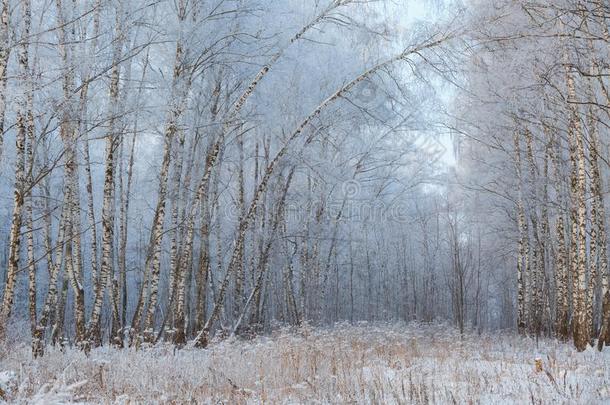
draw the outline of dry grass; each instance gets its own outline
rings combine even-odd
[[[50,349],[43,359],[32,360],[28,346],[19,345],[6,352],[0,363],[0,371],[5,371],[0,383],[9,402],[36,403],[68,403],[73,400],[88,403],[225,403],[230,404],[253,403],[377,403],[381,404],[476,403],[543,403],[590,404],[610,402],[610,365],[608,351],[600,354],[593,350],[578,354],[568,345],[552,341],[541,341],[537,349],[534,341],[505,334],[479,336],[467,333],[462,339],[453,329],[440,325],[411,325],[391,326],[367,325],[351,326],[341,325],[331,329],[278,330],[270,336],[248,341],[230,340],[214,343],[208,350],[186,349],[177,351],[171,346],[162,345],[138,351],[100,348],[87,357],[79,351]],[[543,371],[536,372],[536,359],[541,359]]]

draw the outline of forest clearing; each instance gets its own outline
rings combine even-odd
[[[31,359],[28,346],[24,344],[9,353],[0,376],[0,385],[8,402],[39,404],[98,403],[121,404],[150,403],[253,404],[353,404],[524,403],[604,404],[610,402],[610,359],[607,351],[601,355],[594,349],[579,353],[569,345],[545,338],[538,342],[509,333],[481,334],[467,332],[461,337],[458,330],[446,325],[415,324],[405,325],[340,325],[327,329],[304,327],[297,329],[280,329],[269,335],[246,341],[230,339],[212,343],[207,350],[188,348],[178,351],[170,343],[140,350],[122,350],[106,347],[93,350],[89,356],[72,348],[62,351],[54,349],[38,360]]]

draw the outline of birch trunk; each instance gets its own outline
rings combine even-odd
[[[83,153],[85,162],[85,171],[87,198],[88,220],[91,231],[91,283],[95,292],[98,287],[98,268],[97,225],[95,215],[93,193],[93,183],[91,169],[89,130],[88,125],[88,93],[91,76],[91,67],[87,66],[83,79],[84,83],[81,89],[79,105],[80,109],[79,120],[79,128],[80,134],[87,134],[83,147]],[[92,45],[89,51],[89,58],[94,58],[96,55],[99,32],[101,5],[101,0],[96,0],[93,21]]]
[[[530,286],[533,295],[532,304],[532,322],[533,331],[537,337],[540,335],[542,324],[542,317],[544,312],[543,293],[543,287],[545,275],[545,241],[540,236],[539,221],[536,206],[540,205],[540,200],[538,194],[538,181],[537,166],[534,158],[533,143],[533,135],[530,130],[526,128],[524,132],[526,143],[526,153],[530,168],[530,200],[532,205],[529,209],[532,228],[532,233],[534,238],[534,242],[532,258],[532,276]]]
[[[605,226],[605,214],[602,190],[601,177],[598,159],[598,147],[599,143],[593,110],[589,107],[589,134],[590,138],[589,143],[590,181],[591,207],[590,213],[592,221],[590,232],[590,246],[589,250],[590,260],[590,269],[589,282],[585,305],[586,315],[586,327],[588,331],[588,340],[591,340],[598,335],[595,326],[594,308],[595,302],[595,296],[598,274],[598,266],[603,273],[603,257],[606,246],[605,235],[603,235]]]
[[[244,269],[244,247],[243,245],[238,253],[236,268],[234,300],[234,319],[237,319],[244,304],[244,299],[243,295],[244,291],[245,276]],[[238,136],[237,140],[239,160],[238,163],[238,196],[237,209],[241,219],[245,214],[245,200],[244,167],[244,148],[243,133]]]
[[[4,123],[6,106],[7,68],[11,49],[9,27],[9,0],[2,0],[0,15],[0,158],[2,158],[4,141]]]
[[[517,177],[518,200],[517,201],[517,221],[519,237],[518,242],[517,273],[517,301],[518,305],[517,324],[520,333],[525,333],[528,323],[528,312],[526,284],[526,278],[529,273],[527,255],[527,247],[529,243],[528,233],[523,200],[523,185],[521,163],[520,141],[519,132],[514,130],[515,165]]]
[[[63,260],[64,244],[67,235],[66,230],[67,216],[68,214],[66,205],[63,205],[57,240],[57,246],[55,251],[56,255],[54,260],[49,261],[50,268],[49,273],[48,289],[45,301],[35,333],[32,338],[32,349],[34,358],[44,355],[44,336],[45,330],[52,316],[57,300],[57,283],[61,269],[61,265]],[[47,255],[51,256],[51,250],[49,250]]]
[[[102,211],[102,252],[99,279],[95,292],[92,312],[88,331],[89,343],[93,348],[101,345],[101,315],[106,290],[110,287],[111,279],[114,273],[113,268],[113,252],[115,217],[115,167],[116,161],[115,152],[120,138],[117,133],[118,129],[117,125],[119,110],[120,61],[121,61],[124,36],[122,18],[123,18],[122,1],[117,2],[113,58],[109,93],[108,122],[108,130],[105,141],[105,162]],[[116,331],[116,311],[113,310],[113,322]],[[113,304],[113,309],[117,306]]]
[[[564,191],[561,185],[563,182],[563,177],[561,173],[561,168],[558,157],[558,153],[561,149],[558,138],[554,136],[549,127],[545,124],[545,130],[551,144],[549,151],[551,161],[553,168],[553,173],[555,188],[555,192],[558,197],[559,206],[557,214],[555,231],[557,243],[557,252],[555,258],[556,307],[557,311],[556,324],[555,328],[558,334],[561,339],[567,340],[569,336],[569,301],[568,278],[569,273],[568,266],[568,256],[565,231],[565,215],[563,211],[566,205],[563,197]]]
[[[597,217],[593,217],[599,238],[599,270],[601,277],[601,298],[602,302],[601,311],[600,332],[598,337],[597,348],[601,351],[604,345],[610,345],[610,293],[608,277],[608,273],[607,234],[605,220],[605,204],[603,198],[603,183],[599,166],[599,160],[601,148],[597,129],[594,134],[595,138],[591,139],[591,143],[590,148],[594,149],[592,156],[595,157],[591,163],[593,172],[597,168],[596,173],[591,174],[591,180],[594,185],[596,195],[592,195],[597,201]],[[607,106],[610,106],[610,93],[600,72],[600,64],[594,53],[591,53],[592,57],[593,77],[597,77],[598,82],[602,90]],[[610,46],[610,32],[607,24],[603,16],[598,18],[598,22],[602,28],[602,33],[604,41]],[[595,4],[598,10],[605,10],[601,0],[596,0]],[[589,40],[588,45],[590,51],[593,43]],[[596,124],[590,121],[591,126]]]
[[[26,138],[27,144],[26,161],[28,162],[27,177],[27,183],[30,189],[34,186],[33,174],[35,167],[34,157],[37,144],[35,135],[35,131],[33,111],[33,96],[32,73],[29,60],[29,43],[25,41],[30,37],[31,19],[31,0],[23,0],[21,3],[22,8],[24,29],[22,35],[25,39],[21,46],[20,56],[19,59],[23,77],[22,82],[25,88],[25,92]],[[26,207],[27,251],[28,280],[29,310],[31,333],[34,334],[37,322],[37,271],[34,253],[35,245],[34,236],[33,213],[33,199],[31,195],[26,202]]]
[[[5,285],[2,306],[0,309],[0,339],[4,337],[6,329],[12,310],[14,298],[21,247],[21,239],[22,213],[26,196],[25,149],[26,151],[26,135],[28,128],[27,119],[27,109],[25,95],[20,100],[20,104],[16,123],[17,131],[15,143],[16,150],[15,155],[15,178],[13,196],[13,208],[11,226],[9,233],[9,251]],[[23,75],[28,75],[27,55],[26,46],[21,47],[19,58],[20,70]],[[0,54],[0,59],[4,55]]]
[[[176,45],[176,52],[172,85],[172,101],[166,122],[164,134],[165,141],[163,161],[160,170],[160,174],[158,198],[152,225],[148,256],[145,266],[145,278],[150,266],[150,291],[148,299],[148,306],[144,323],[144,339],[149,342],[154,342],[154,316],[156,311],[160,270],[161,246],[163,235],[163,225],[165,217],[166,201],[168,185],[169,170],[171,158],[173,140],[178,131],[178,122],[183,112],[190,83],[184,76],[183,45],[180,38]],[[147,296],[144,288],[141,293],[132,324],[132,328],[139,332],[139,324]],[[181,1],[180,10],[184,10],[184,5]],[[182,18],[181,22],[185,17],[181,11]]]
[[[133,180],[133,173],[135,154],[135,149],[138,132],[139,114],[139,108],[136,108],[136,114],[134,120],[128,167],[127,170],[127,182],[126,189],[122,198],[120,217],[120,230],[119,261],[118,263],[119,267],[121,290],[121,322],[122,332],[124,332],[127,326],[127,307],[128,303],[127,284],[127,270],[126,255],[128,236],[128,226],[130,199],[131,191]],[[149,52],[145,55],[140,84],[138,89],[136,106],[138,106],[142,97],[144,82],[149,63]]]
[[[68,278],[64,274],[62,281],[62,285],[61,294],[56,304],[55,313],[54,323],[51,332],[51,341],[53,345],[59,345],[62,350],[66,342],[65,343],[65,339],[64,322],[65,318],[67,295],[68,297],[69,282]],[[70,260],[66,254],[66,262]]]
[[[170,263],[170,276],[169,283],[170,299],[168,309],[167,307],[168,316],[173,316],[175,323],[172,325],[176,328],[175,335],[175,343],[180,345],[185,343],[185,327],[184,323],[185,295],[183,291],[185,287],[185,278],[186,268],[184,267],[188,259],[183,259],[185,255],[190,255],[189,246],[179,252],[179,240],[183,231],[180,222],[180,213],[182,201],[181,187],[184,156],[184,149],[185,139],[183,131],[179,131],[175,153],[174,162],[175,162],[172,185],[172,195],[174,199],[172,203],[171,222]]]
[[[586,186],[585,167],[586,163],[583,134],[580,119],[576,105],[577,101],[575,80],[570,69],[566,68],[569,107],[570,111],[570,127],[569,131],[570,149],[570,158],[573,170],[571,180],[572,218],[572,250],[573,254],[572,265],[572,271],[574,279],[574,303],[573,332],[574,342],[577,350],[583,351],[586,347],[588,340],[585,303],[587,291],[587,267],[586,226]]]
[[[271,226],[270,234],[260,257],[257,268],[258,270],[258,274],[254,288],[248,298],[244,303],[244,306],[236,320],[235,324],[232,330],[232,334],[236,333],[248,311],[250,303],[255,296],[260,294],[260,290],[262,289],[263,281],[266,272],[267,264],[272,246],[279,226],[283,219],[285,203],[288,191],[292,182],[295,169],[294,165],[290,170],[290,171],[283,187],[282,188],[276,211]],[[252,310],[257,311],[256,307]]]
[[[181,186],[184,156],[184,149],[185,139],[183,131],[178,131],[177,144],[174,150],[174,163],[171,194],[173,198],[171,215],[170,236],[170,265],[169,288],[170,294],[166,317],[172,316],[176,320],[177,315],[176,306],[178,299],[178,290],[182,272],[186,271],[181,266],[181,259],[178,257],[189,252],[179,252],[179,239],[182,234],[182,227],[179,216],[182,200]],[[171,326],[176,326],[173,322]]]

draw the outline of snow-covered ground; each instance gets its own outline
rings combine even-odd
[[[393,404],[428,403],[535,403],[595,404],[610,403],[610,349],[601,354],[592,349],[579,354],[568,344],[547,340],[536,341],[507,334],[478,335],[467,334],[461,338],[452,328],[440,325],[340,325],[330,329],[279,330],[271,335],[250,341],[228,340],[212,344],[208,350],[190,349],[176,350],[168,344],[141,350],[117,350],[105,347],[95,350],[87,357],[80,351],[69,349],[64,352],[50,348],[42,359],[33,360],[26,345],[2,349],[0,364],[0,387],[7,402],[48,404],[77,402],[84,403],[223,403],[230,404],[253,403],[322,403],[326,404],[365,403]],[[542,361],[542,371],[536,371],[536,358]]]

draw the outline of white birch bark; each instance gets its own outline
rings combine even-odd
[[[566,340],[569,338],[569,295],[568,284],[569,268],[565,229],[565,214],[563,210],[566,208],[566,203],[563,197],[564,191],[562,186],[563,180],[560,163],[558,157],[558,151],[561,151],[560,139],[556,137],[549,126],[544,123],[544,128],[546,135],[549,140],[549,156],[553,169],[553,183],[555,186],[555,193],[558,197],[558,207],[556,216],[555,231],[555,237],[557,241],[557,248],[555,258],[556,311],[556,323],[555,328],[560,338]]]
[[[13,196],[13,208],[9,238],[9,249],[8,260],[2,305],[0,309],[0,338],[3,337],[12,311],[21,249],[21,239],[22,213],[26,197],[26,180],[25,163],[26,143],[28,124],[26,95],[20,97],[16,123],[17,131],[15,143],[15,178]],[[22,44],[18,57],[22,79],[26,78],[29,73],[29,69],[27,57],[27,44]],[[6,69],[2,65],[3,50],[0,49],[0,69]],[[1,18],[4,21],[7,10],[3,10]],[[4,101],[0,101],[0,108],[4,110]],[[0,76],[0,88],[5,79]],[[1,75],[6,73],[0,71]],[[1,95],[4,97],[4,90]],[[2,20],[2,25],[6,24]]]
[[[572,218],[572,250],[573,254],[572,265],[572,270],[574,281],[574,300],[573,333],[575,346],[580,351],[585,349],[588,340],[586,322],[586,310],[585,305],[587,290],[587,258],[586,235],[586,185],[585,168],[586,162],[584,146],[584,137],[577,107],[576,83],[570,68],[566,67],[568,98],[568,107],[570,111],[569,137],[570,149],[570,155],[573,171],[571,180]]]
[[[143,314],[144,306],[148,304],[143,326],[144,330],[144,339],[150,342],[154,341],[154,317],[157,307],[160,270],[161,246],[165,214],[169,172],[173,140],[178,131],[179,120],[185,108],[186,98],[191,84],[183,62],[184,53],[182,36],[177,40],[172,83],[172,92],[171,101],[164,132],[165,143],[162,163],[160,171],[158,199],[151,232],[148,255],[145,265],[145,278],[149,277],[149,294],[143,284],[132,324],[135,333],[139,333],[140,322]],[[179,18],[182,23],[186,17],[186,11],[184,1],[179,2]]]
[[[124,39],[122,16],[122,0],[117,1],[115,36],[114,40],[115,46],[113,56],[109,94],[109,125],[109,130],[106,136],[104,181],[102,215],[102,251],[99,281],[95,294],[88,332],[90,346],[95,347],[101,345],[101,314],[105,292],[109,288],[113,272],[113,250],[115,217],[115,179],[116,149],[120,138],[117,133],[119,127],[117,123],[119,111],[119,96],[120,74],[121,68],[120,64]]]
[[[9,0],[2,0],[0,12],[0,159],[3,155],[4,135],[4,123],[6,107],[7,70],[11,49],[9,33]]]

